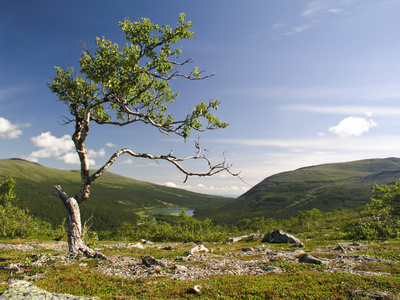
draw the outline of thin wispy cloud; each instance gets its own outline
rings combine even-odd
[[[285,35],[291,35],[300,33],[305,31],[310,28],[311,28],[312,25],[310,24],[303,24],[303,25],[292,28],[291,30],[286,32]]]
[[[284,23],[278,22],[280,23],[275,23],[270,27],[274,30],[276,30],[285,26],[285,23]]]
[[[324,15],[330,15],[328,14],[336,15],[347,14],[351,1],[324,0],[322,1],[313,1],[307,4],[303,11],[302,10],[301,16],[307,18],[313,18],[313,19],[322,17]]]
[[[281,98],[291,100],[319,100],[335,100],[370,101],[393,100],[397,101],[400,97],[400,89],[398,85],[391,85],[379,84],[381,85],[343,86],[305,86],[301,87],[285,86],[256,86],[238,87],[223,91],[227,95],[236,95],[238,94],[259,99],[268,99]]]
[[[226,145],[254,147],[272,147],[286,151],[299,153],[303,151],[356,151],[354,152],[364,151],[382,153],[383,156],[386,153],[393,152],[400,153],[400,140],[398,136],[389,135],[385,136],[380,136],[370,135],[365,137],[359,137],[348,139],[344,142],[343,138],[335,137],[314,137],[306,138],[284,139],[226,139],[212,140],[212,142]]]
[[[307,5],[305,9],[301,14],[302,16],[307,17],[313,16],[317,13],[318,13],[325,8],[325,5],[320,1],[314,1],[308,4]]]
[[[312,28],[312,27],[316,26],[326,19],[333,16],[337,18],[337,17],[349,14],[349,8],[352,2],[353,1],[333,1],[325,0],[323,1],[312,1],[305,5],[305,6],[299,13],[297,20],[292,21],[290,25],[283,26],[284,22],[278,22],[272,25],[272,30],[277,31],[284,32],[284,35],[289,36],[301,33]]]
[[[302,104],[296,104],[290,105],[282,106],[282,109],[287,110],[309,112],[327,114],[352,115],[364,115],[368,116],[375,115],[373,116],[380,115],[385,115],[389,116],[400,115],[400,108],[391,107],[375,106],[321,106]]]
[[[14,95],[15,95],[26,89],[25,87],[16,87],[13,86],[9,87],[0,89],[0,101],[7,100],[9,101],[13,99]]]

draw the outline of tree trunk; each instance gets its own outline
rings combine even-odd
[[[67,211],[67,221],[68,229],[67,227],[69,249],[68,254],[70,257],[74,258],[81,252],[87,256],[93,258],[99,258],[103,259],[108,260],[102,253],[94,251],[84,244],[82,237],[82,229],[80,213],[79,207],[78,203],[74,197],[70,197],[64,192],[62,190],[60,186],[54,186],[55,191],[54,192],[58,198],[62,201]]]

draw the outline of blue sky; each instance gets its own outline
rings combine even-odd
[[[139,0],[45,1],[0,0],[0,158],[18,157],[33,160],[45,166],[63,169],[78,169],[70,138],[73,131],[73,125],[61,125],[63,116],[68,116],[67,109],[46,86],[54,72],[53,66],[76,67],[82,50],[80,41],[86,42],[88,48],[94,47],[94,38],[103,36],[119,44],[124,44],[123,33],[116,24],[128,17],[133,21],[145,16],[158,24],[176,25],[179,13],[186,12],[186,18],[194,23],[195,38],[182,42],[183,58],[190,57],[194,59],[193,66],[216,75],[204,81],[191,82],[176,79],[173,83],[174,90],[183,92],[172,110],[183,117],[200,100],[220,99],[221,105],[216,115],[231,125],[226,129],[202,133],[199,138],[213,161],[218,162],[226,155],[234,171],[240,171],[247,184],[226,174],[207,178],[191,178],[183,185],[184,176],[172,165],[122,156],[109,171],[137,179],[212,194],[238,196],[265,178],[273,174],[311,165],[371,158],[399,157],[400,151],[400,41],[398,37],[400,1],[345,0],[304,1],[241,0],[165,1]],[[128,147],[135,151],[156,154],[168,154],[171,149],[183,156],[194,154],[193,140],[199,136],[196,132],[186,143],[176,137],[164,137],[155,129],[135,125],[130,127],[119,128],[92,126],[87,144],[91,157],[91,167],[98,167],[105,163],[115,150]],[[201,171],[201,166],[195,164],[186,166]]]

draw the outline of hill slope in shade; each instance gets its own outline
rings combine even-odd
[[[156,208],[182,207],[196,209],[205,205],[218,204],[227,201],[232,201],[233,199],[223,197],[201,194],[136,180],[107,172],[93,183],[90,198],[81,206],[82,220],[86,220],[93,214],[93,230],[108,230],[125,222],[134,222],[139,218],[137,212],[150,211]],[[27,207],[32,214],[54,225],[61,224],[62,219],[66,217],[66,213],[62,203],[53,193],[53,186],[60,185],[68,195],[73,195],[79,191],[80,185],[80,172],[75,170],[69,171],[48,168],[35,163],[19,159],[0,159],[0,179],[6,176],[10,176],[17,180],[16,192],[20,205]]]
[[[374,184],[393,184],[400,179],[400,158],[388,158],[386,159],[372,159],[341,163],[326,164],[302,168],[293,171],[276,174],[265,179],[231,203],[220,204],[212,210],[208,209],[197,209],[195,216],[199,218],[209,217],[220,223],[234,223],[242,219],[263,216],[264,218],[285,219],[295,215],[299,211],[305,211],[316,208],[324,212],[359,207],[370,202],[372,188]]]

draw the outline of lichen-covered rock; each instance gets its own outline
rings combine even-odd
[[[267,272],[277,273],[281,273],[283,272],[282,269],[278,268],[280,267],[272,266],[268,266],[263,269]]]
[[[194,286],[187,290],[187,293],[192,294],[200,294],[201,292],[201,287],[199,285],[195,285],[197,286]]]
[[[194,255],[195,252],[210,252],[209,249],[208,249],[202,244],[196,246],[195,247],[188,251],[188,253],[190,256]]]
[[[40,300],[44,299],[55,300],[70,300],[91,299],[99,299],[97,298],[90,298],[77,296],[66,294],[51,293],[39,288],[36,286],[28,282],[19,280],[15,280],[10,282],[10,284],[5,291],[0,297],[0,300],[18,300],[22,299],[29,300]]]
[[[0,270],[8,270],[16,272],[19,272],[20,270],[20,268],[21,264],[17,263],[19,264],[10,263],[7,263],[0,265]]]
[[[263,235],[259,234],[252,233],[252,234],[235,237],[232,237],[227,240],[226,243],[230,244],[244,239],[249,240],[254,240],[261,239]]]
[[[262,242],[275,243],[291,243],[300,244],[301,242],[300,240],[292,235],[280,230],[275,230],[277,231],[274,231],[265,235],[262,241]]]
[[[327,262],[313,256],[308,254],[304,254],[304,255],[300,257],[299,262],[303,263],[314,264],[320,265],[325,264],[327,264]]]

